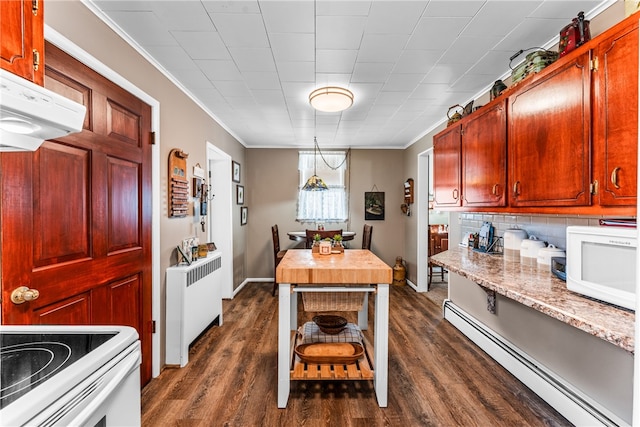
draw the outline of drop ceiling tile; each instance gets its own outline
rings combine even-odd
[[[500,42],[501,37],[495,36],[471,37],[463,37],[461,36],[456,39],[449,49],[439,60],[440,63],[447,64],[474,64],[496,45]]]
[[[387,79],[393,67],[394,63],[371,63],[357,62],[353,74],[352,83],[384,83]]]
[[[244,81],[215,81],[215,87],[226,99],[235,98],[251,98],[251,94]]]
[[[392,73],[401,74],[421,73],[425,76],[443,54],[445,50],[404,50],[401,54],[396,63]]]
[[[187,2],[181,1],[143,1],[149,5],[161,24],[169,31],[176,30],[201,31],[216,31],[214,25],[201,2],[191,1]]]
[[[195,68],[195,64],[181,46],[176,45],[174,46],[148,46],[144,48],[147,53],[156,59],[166,70],[191,69]]]
[[[365,34],[362,40],[360,50],[357,57],[357,61],[370,63],[375,62],[396,62],[408,40],[409,35],[391,35],[369,34]]]
[[[227,80],[236,81],[242,81],[243,77],[233,61],[229,60],[225,61],[221,60],[196,60],[195,63],[207,77],[210,81],[223,81]]]
[[[511,0],[509,1],[487,1],[479,11],[473,18],[462,34],[464,36],[503,36],[509,33],[512,28],[516,26],[539,6],[540,1],[531,1],[521,0],[515,1]]]
[[[313,34],[314,28],[314,2],[308,1],[262,1],[260,5],[267,31],[273,33],[306,33]]]
[[[230,57],[226,47],[217,32],[182,31],[172,31],[171,33],[178,42],[192,59],[229,59]]]
[[[260,14],[260,7],[257,0],[233,0],[229,1],[211,0],[200,0],[200,1],[208,12],[215,13],[223,13],[230,14],[234,13],[241,14]]]
[[[317,26],[316,47],[319,49],[358,49],[363,35],[366,18],[358,16],[333,16],[329,17],[323,16],[317,16]]]
[[[113,11],[108,13],[109,16],[118,23],[118,24],[127,34],[138,42],[142,46],[177,45],[176,41],[166,29],[162,27],[161,23],[153,12],[141,11],[132,11],[128,12],[118,11]]]
[[[98,6],[100,10],[107,12],[112,11],[152,11],[152,6],[149,1],[141,0],[136,1],[132,0],[130,1],[106,0],[94,0],[93,3]]]
[[[274,72],[243,72],[242,75],[245,81],[248,88],[252,90],[277,90],[281,98],[283,98],[280,86],[280,81],[278,77],[278,73]]]
[[[252,71],[266,71],[264,72],[276,71],[276,69],[271,50],[267,48],[230,48],[230,53],[238,68],[241,72]]]
[[[281,81],[286,82],[314,82],[314,62],[278,62],[277,69]]]
[[[549,19],[527,18],[518,25],[505,39],[495,46],[495,50],[510,51],[514,53],[521,49],[526,49],[532,47],[542,47],[559,34],[559,30],[565,25],[565,21],[558,19]]]
[[[440,49],[444,50],[448,49],[455,40],[463,31],[472,18],[466,17],[451,17],[439,18],[427,17],[421,19],[418,24],[405,49],[413,50],[417,49],[424,50],[436,50]]]
[[[276,34],[271,34],[269,38],[273,52],[276,61],[314,61],[315,56],[314,47],[314,34],[302,34],[278,33]]]
[[[323,49],[317,51],[316,56],[317,65],[315,70],[320,73],[337,73],[344,74],[353,72],[358,51],[356,50],[329,50]]]
[[[592,1],[558,0],[551,1],[547,0],[542,2],[540,6],[528,16],[536,18],[561,19],[569,23],[571,19],[577,16],[578,12],[582,11],[587,13],[598,6],[602,2],[596,1]]]
[[[214,86],[198,68],[193,70],[175,70],[171,73],[184,85],[191,90],[205,88],[210,88]]]
[[[232,48],[268,48],[269,44],[261,15],[253,14],[222,14],[216,13],[211,15],[216,28],[227,47]]]
[[[403,34],[408,35],[412,33],[419,19],[426,7],[428,1],[401,1],[387,2],[373,1],[366,26],[366,32],[369,34],[384,34],[388,35],[395,34]]]
[[[316,1],[316,12],[317,16],[327,15],[332,16],[368,16],[372,2],[368,0],[330,0],[324,1]]]
[[[429,2],[429,3],[423,15],[431,17],[471,17],[475,15],[486,2],[477,0],[464,1],[434,0]]]
[[[395,91],[381,91],[375,101],[374,106],[385,105],[393,105],[393,108],[397,109],[399,105],[405,102],[409,97],[411,92],[407,91],[403,92]]]
[[[396,91],[405,92],[413,92],[420,83],[424,77],[424,74],[402,74],[392,73],[389,78],[384,85],[382,91],[385,92],[392,92]]]

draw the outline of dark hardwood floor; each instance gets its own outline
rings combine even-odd
[[[372,382],[319,382],[293,381],[287,409],[277,409],[277,318],[278,298],[271,296],[272,283],[251,283],[241,290],[233,300],[224,302],[224,323],[221,327],[213,326],[193,344],[186,368],[166,368],[158,378],[152,380],[142,391],[142,421],[144,426],[484,426],[566,426],[571,424],[443,319],[440,307],[423,294],[416,293],[409,286],[391,287],[390,299],[389,350],[389,399],[387,408],[378,408]],[[373,296],[371,296],[368,338],[373,342]],[[300,321],[310,319],[314,313],[299,312]],[[352,321],[356,320],[355,312],[347,316]]]

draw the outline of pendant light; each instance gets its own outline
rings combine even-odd
[[[314,137],[314,174],[307,180],[305,184],[302,188],[303,191],[322,191],[329,190],[327,186],[324,182],[317,174],[317,153],[318,145],[316,137]]]

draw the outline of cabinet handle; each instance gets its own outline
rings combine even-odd
[[[519,181],[516,181],[514,184],[513,188],[513,192],[516,197],[518,195],[519,185]]]
[[[610,178],[612,183],[616,189],[619,189],[620,187],[618,184],[618,171],[622,168],[618,167],[615,167],[612,172],[611,174],[611,178]]]
[[[497,190],[498,192],[498,184],[494,184],[493,188],[492,189],[492,194],[496,196],[498,195]]]
[[[454,189],[452,193],[454,200],[457,200],[458,198],[458,189]]]
[[[40,64],[40,55],[38,50],[34,49],[33,50],[33,67],[34,71],[38,71]]]

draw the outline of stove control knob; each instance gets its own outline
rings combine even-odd
[[[22,286],[17,288],[13,291],[11,295],[11,299],[14,304],[20,304],[37,299],[39,296],[39,291],[35,289],[30,289],[26,286]]]

